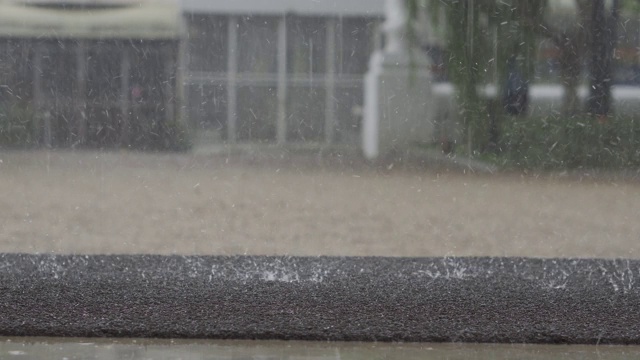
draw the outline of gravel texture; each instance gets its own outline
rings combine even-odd
[[[0,336],[148,337],[314,340],[544,343],[599,344],[640,344],[640,290],[635,282],[640,274],[640,261],[622,260],[487,258],[289,257],[240,256],[236,257],[134,255],[88,256],[2,254],[0,258]]]

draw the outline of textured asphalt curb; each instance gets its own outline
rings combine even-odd
[[[640,344],[640,291],[636,283],[640,278],[640,260],[488,258],[262,257],[251,257],[115,255],[87,256],[0,254],[0,336],[150,337],[388,341],[521,342],[533,343]]]

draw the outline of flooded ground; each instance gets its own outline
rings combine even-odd
[[[511,359],[515,358],[528,360],[547,359],[576,359],[587,360],[592,359],[607,360],[637,359],[640,354],[640,347],[628,346],[593,346],[494,344],[446,344],[376,343],[307,342],[293,341],[216,341],[192,340],[117,339],[0,338],[0,358],[15,359],[93,359],[98,360],[129,359],[133,360],[144,359],[223,360],[310,359],[317,360],[430,359]]]
[[[334,155],[329,162],[314,154],[296,156],[274,153],[249,158],[238,155],[210,154],[154,154],[129,152],[13,151],[0,153],[0,252],[215,254],[368,255],[412,256],[477,255],[523,256],[640,257],[640,183],[628,179],[623,181],[509,174],[471,174],[439,168],[370,167],[358,160]]]

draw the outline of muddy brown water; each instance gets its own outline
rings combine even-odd
[[[440,168],[371,167],[356,159],[333,157],[334,161],[324,162],[314,155],[290,156],[268,155],[249,158],[237,155],[171,154],[83,151],[0,151],[0,252],[214,254],[301,255],[447,256],[625,257],[640,258],[640,182],[611,178],[599,180],[567,177],[508,174],[474,174]]]

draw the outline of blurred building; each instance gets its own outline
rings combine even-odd
[[[182,9],[188,28],[185,77],[186,111],[191,127],[207,141],[285,143],[308,142],[337,143],[341,142],[354,143],[360,139],[360,111],[363,100],[363,76],[367,70],[369,58],[379,40],[376,35],[384,13],[384,0],[238,0],[232,1],[182,0]]]
[[[99,1],[5,0],[0,3],[0,136],[3,146],[40,145],[63,147],[81,145],[103,147],[136,145],[142,147],[162,147],[161,133],[169,131],[176,118],[181,85],[178,69],[180,40],[185,37],[185,29],[178,4],[170,1]]]
[[[384,0],[246,0],[224,1],[198,0],[0,0],[0,110],[6,121],[0,120],[0,133],[10,137],[0,143],[30,143],[64,147],[79,144],[101,146],[126,146],[142,138],[152,142],[153,135],[167,130],[164,124],[183,120],[197,139],[212,142],[261,142],[272,143],[319,142],[356,142],[359,136],[360,112],[363,100],[363,76],[377,41],[377,30],[383,15]]]

